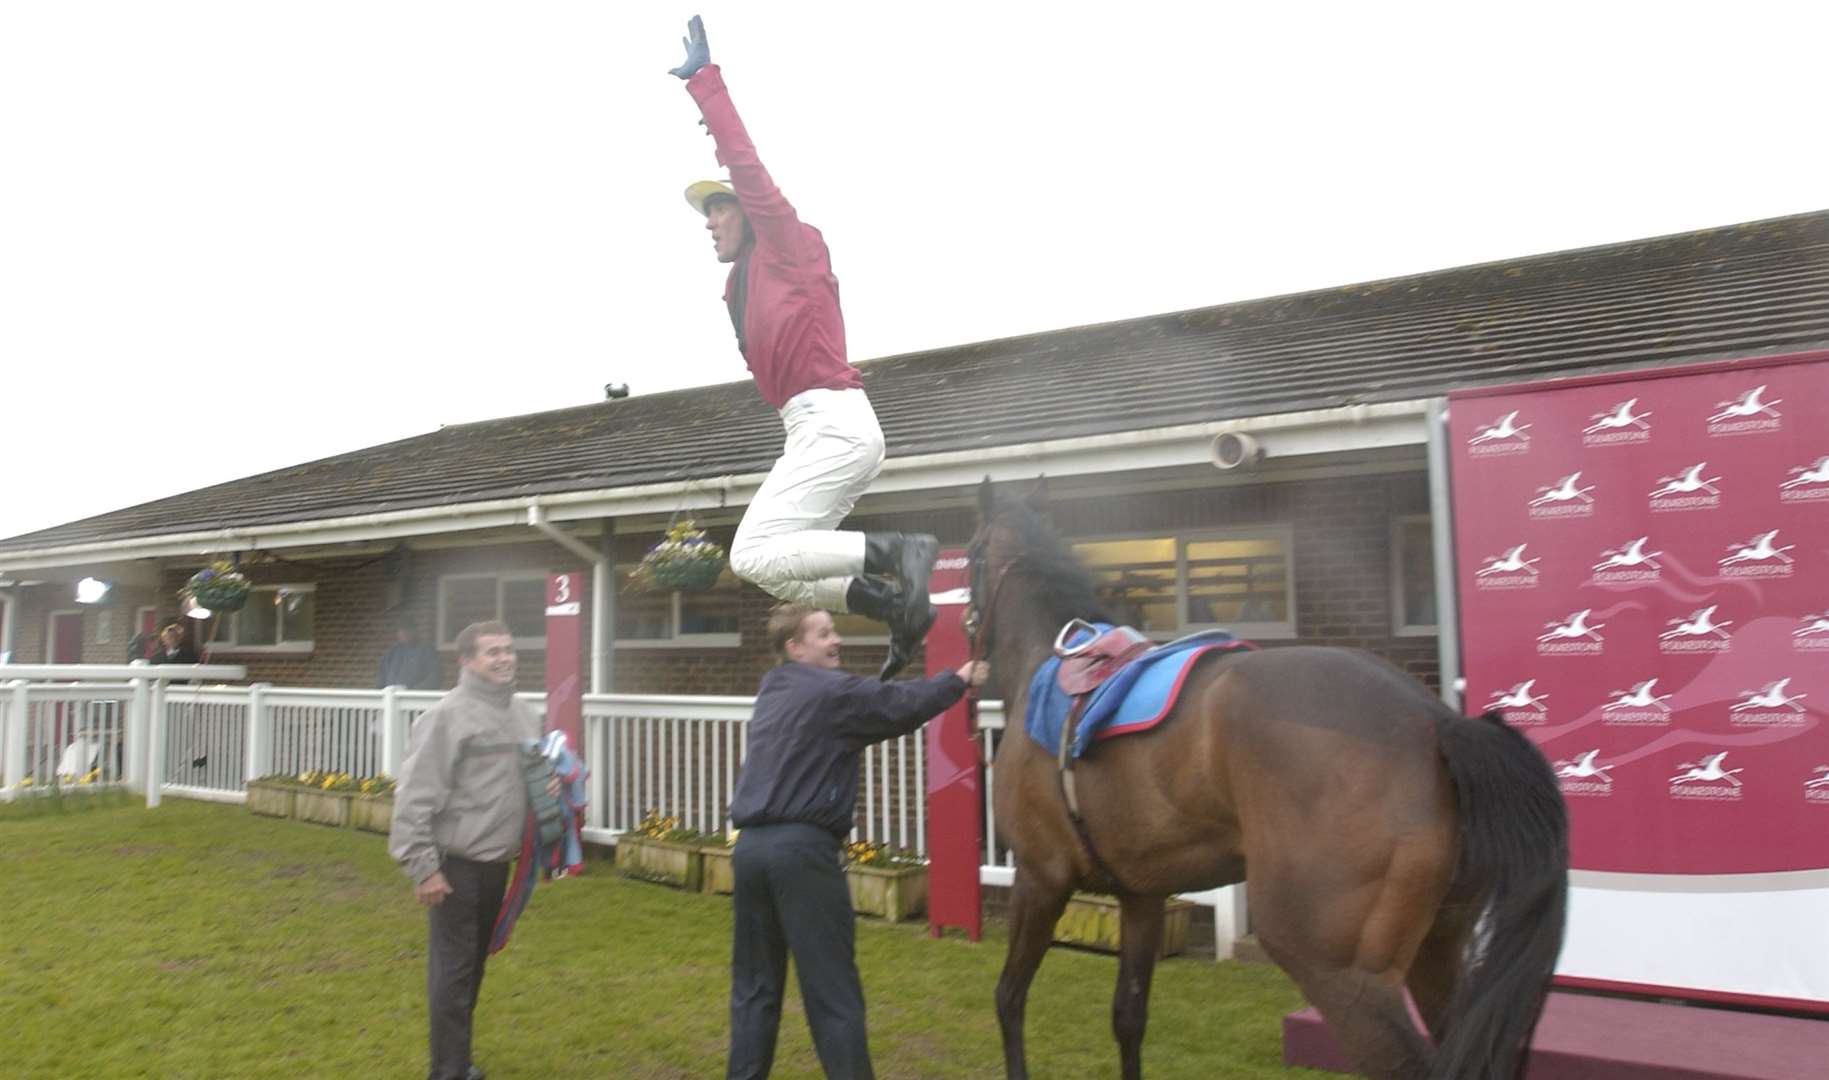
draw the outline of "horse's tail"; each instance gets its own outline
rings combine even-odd
[[[1568,829],[1566,809],[1556,777],[1544,755],[1526,738],[1490,712],[1477,719],[1445,718],[1440,726],[1440,748],[1457,795],[1460,851],[1454,893],[1472,898],[1482,914],[1473,930],[1430,1077],[1439,1080],[1508,1080],[1521,1072],[1525,1052],[1540,1015],[1563,940],[1568,872]]]

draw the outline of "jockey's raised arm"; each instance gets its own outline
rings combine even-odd
[[[939,544],[924,534],[868,533],[838,529],[880,469],[887,449],[860,373],[848,361],[838,287],[825,242],[817,230],[803,223],[763,167],[711,56],[701,19],[689,22],[685,62],[670,72],[684,81],[717,145],[717,160],[729,170],[729,181],[705,180],[687,186],[686,201],[705,218],[718,261],[731,265],[724,297],[738,346],[763,398],[782,418],[786,446],[747,509],[730,547],[732,572],[786,602],[832,611],[853,612],[887,623],[892,644],[880,675],[887,680],[904,666],[937,616],[926,591]]]
[[[730,184],[759,242],[776,249],[788,260],[800,262],[810,239],[813,245],[819,244],[818,234],[805,235],[808,230],[767,172],[732,102],[718,65],[706,64],[687,81],[687,89],[698,104],[707,127],[716,144],[717,162],[729,171]]]

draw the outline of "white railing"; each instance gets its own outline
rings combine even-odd
[[[280,688],[269,686],[169,686],[154,677],[122,683],[51,683],[18,681],[0,687],[0,787],[10,799],[26,776],[42,786],[64,771],[75,781],[97,770],[91,782],[145,789],[148,806],[156,806],[162,794],[240,803],[249,778],[322,769],[356,776],[397,775],[413,722],[442,697],[437,692]],[[734,696],[584,695],[582,715],[591,788],[585,838],[608,843],[652,809],[704,833],[725,829],[754,699]],[[926,853],[925,738],[917,733],[865,750],[853,838]],[[984,846],[980,876],[987,884],[1008,885],[1012,879],[1014,859],[997,841],[992,772],[984,771]],[[1242,890],[1233,888],[1190,897],[1214,907],[1222,955],[1229,955],[1234,928],[1243,928]],[[978,710],[988,756],[1006,733],[1001,702],[987,701]],[[544,694],[520,694],[519,699],[543,716]]]
[[[163,795],[242,802],[248,779],[322,769],[356,776],[397,775],[413,722],[442,697],[435,692],[184,685],[139,682],[90,686],[18,682],[0,705],[0,720],[22,704],[30,718],[21,729],[7,721],[8,740],[0,740],[0,763],[20,732],[25,775],[48,779],[59,755],[80,739],[97,741],[96,761],[108,757],[107,781],[145,786],[133,763],[139,760],[158,783],[145,787],[149,806]],[[586,695],[583,700],[585,740],[592,783],[586,838],[607,843],[652,810],[702,832],[724,831],[744,750],[753,697]],[[872,746],[863,754],[854,837],[926,854],[925,738],[916,733]],[[1008,857],[993,847],[995,824],[986,798],[987,861]],[[1000,727],[1000,708],[991,702],[982,710],[986,727]],[[521,694],[519,699],[543,716],[544,694]],[[134,717],[145,716],[135,736]],[[145,703],[136,714],[135,694]]]
[[[730,804],[746,744],[753,697],[586,695],[583,700],[585,739],[592,776],[592,797],[585,837],[602,842],[631,827],[650,811],[677,818],[684,827],[712,833],[727,828]],[[923,737],[913,734],[878,744],[864,753],[854,837],[925,853],[925,757]]]
[[[42,690],[22,681],[0,689],[0,785],[12,795],[26,787],[118,785],[126,781],[128,726],[134,689],[117,685],[64,684]]]

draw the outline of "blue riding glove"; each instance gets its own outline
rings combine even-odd
[[[686,52],[686,59],[683,64],[670,70],[670,73],[683,80],[688,79],[710,62],[709,50],[701,16],[694,16],[689,20],[688,27],[689,35],[681,40]]]

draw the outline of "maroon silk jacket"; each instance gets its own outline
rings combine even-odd
[[[717,145],[717,162],[729,170],[730,180],[756,238],[747,262],[746,298],[741,339],[746,363],[764,400],[777,410],[796,394],[809,389],[861,388],[861,375],[848,363],[837,281],[832,272],[828,248],[818,230],[802,222],[765,170],[731,101],[717,65],[705,65],[686,82]],[[735,288],[741,261],[733,268],[724,293],[727,304]]]

